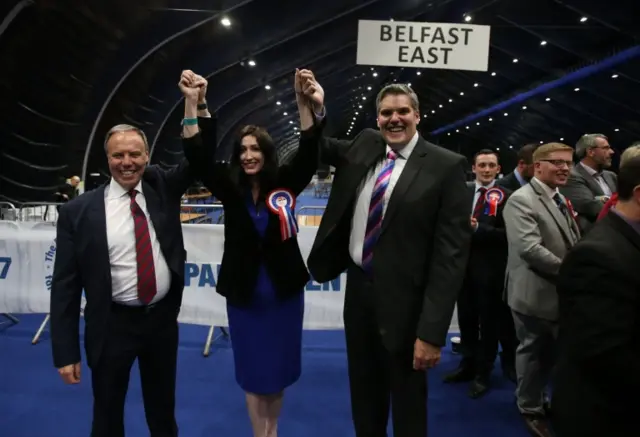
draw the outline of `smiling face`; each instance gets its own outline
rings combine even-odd
[[[143,138],[138,132],[132,130],[113,133],[109,139],[106,146],[109,170],[115,181],[127,191],[134,188],[139,182],[143,174],[149,159],[149,155],[147,147]]]
[[[377,124],[387,144],[392,148],[397,148],[402,147],[409,143],[416,133],[417,125],[420,120],[418,111],[413,106],[412,101],[410,96],[406,94],[388,94],[380,101],[378,111]]]
[[[264,164],[264,156],[261,150],[256,137],[252,135],[246,135],[241,139],[240,163],[244,171],[247,175],[255,175],[260,172]]]
[[[535,163],[535,174],[537,178],[552,188],[566,185],[573,164],[572,159],[574,153],[570,150],[560,150],[549,153],[544,159],[537,160],[539,161]]]

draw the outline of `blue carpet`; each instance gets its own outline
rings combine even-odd
[[[40,345],[32,346],[30,340],[42,319],[42,315],[20,315],[20,324],[9,327],[0,324],[0,435],[10,437],[88,437],[90,428],[91,408],[91,389],[88,369],[83,367],[82,382],[79,386],[64,386],[52,365],[48,333],[43,334]],[[178,369],[177,415],[181,437],[203,437],[207,436],[244,437],[252,435],[245,408],[243,394],[234,381],[232,352],[224,341],[213,349],[208,359],[201,355],[207,328],[182,324]],[[303,375],[298,383],[286,392],[280,427],[280,437],[349,437],[354,435],[351,426],[344,340],[342,331],[307,331],[304,336]],[[434,437],[523,437],[527,436],[513,402],[513,384],[506,382],[495,372],[495,389],[481,400],[474,401],[466,397],[466,385],[449,386],[441,383],[443,375],[457,366],[458,357],[445,350],[441,364],[429,374],[430,414],[430,435]],[[144,417],[138,371],[134,365],[126,412],[127,436],[148,436]]]

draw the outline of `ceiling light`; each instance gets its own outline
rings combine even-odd
[[[525,110],[527,109],[527,106],[522,106],[522,109]]]
[[[427,118],[428,117],[426,113],[425,115],[424,113],[423,118]]]
[[[421,75],[421,73],[422,72],[418,71],[417,70],[416,75]]]
[[[515,63],[519,62],[518,61],[517,57],[516,59],[515,57],[512,62]]]
[[[366,100],[366,96],[362,96],[362,100]]]
[[[358,105],[358,108],[361,109],[362,109],[362,105]]]
[[[435,114],[436,111],[434,110],[430,111]]]
[[[252,67],[256,66],[256,62],[253,60],[249,60],[248,63],[248,65]]]
[[[564,141],[564,138],[560,138],[560,141]]]
[[[464,92],[460,92],[460,95],[463,96],[464,94]]]
[[[480,122],[475,123],[479,126],[480,124]]]
[[[225,17],[223,18],[222,18],[220,22],[223,26],[228,27],[231,25],[231,22],[229,18]]]
[[[587,21],[589,19],[586,17],[581,17],[580,20],[581,23],[583,23]]]
[[[284,112],[283,115],[286,116],[289,114],[286,112]]]
[[[439,108],[443,108],[443,105],[441,104],[440,103]]]
[[[614,74],[610,77],[613,79],[615,79],[619,77],[619,76],[618,74]]]
[[[511,145],[510,144],[509,149],[513,149],[513,145]]]
[[[453,103],[453,99],[449,99],[450,104],[452,101]]]
[[[580,90],[580,88],[575,88],[574,91],[576,92]]]
[[[544,40],[540,42],[540,45],[543,46],[547,45],[547,41],[544,41]]]
[[[498,147],[495,149],[498,151],[500,151],[500,148]]]
[[[540,141],[540,144],[543,144],[543,141]]]
[[[489,118],[488,121],[490,121],[490,122],[494,120],[491,118]]]
[[[292,122],[290,119],[289,124],[293,124],[293,120]]]
[[[464,21],[466,22],[470,22],[472,19],[473,18],[469,15],[464,15]]]
[[[469,129],[469,126],[464,127],[467,129]]]
[[[619,132],[620,129],[619,128],[615,128],[614,130],[615,132]]]
[[[406,84],[409,86],[407,87],[411,87],[411,83]]]
[[[270,85],[266,84],[268,85],[265,85],[265,89],[268,90],[272,89],[271,88]]]
[[[368,90],[370,91],[372,88],[371,86],[368,86],[367,89]]]
[[[547,97],[545,100],[546,102],[547,100],[547,102],[551,100],[551,99]]]
[[[492,76],[496,76],[496,72],[492,72],[491,75]]]
[[[356,115],[360,114],[356,111],[355,114]]]
[[[508,116],[508,112],[507,114],[505,111],[504,116]]]
[[[373,73],[373,77],[377,77],[378,74],[375,72]]]
[[[277,105],[281,105],[281,102],[279,101],[276,102]]]
[[[446,134],[449,136],[452,134],[450,132]]]
[[[475,84],[472,86],[477,87],[480,85],[478,83],[473,83]]]
[[[459,133],[459,129],[455,129],[457,130],[455,131]]]

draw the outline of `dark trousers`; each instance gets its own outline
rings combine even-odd
[[[150,307],[127,307],[113,303],[104,345],[98,361],[92,368],[92,383],[94,400],[92,432],[90,437],[124,437],[124,408],[132,364],[138,359],[145,414],[151,437],[176,437],[178,433],[174,412],[175,408],[176,367],[178,338],[178,325],[174,306],[163,300]]]
[[[426,371],[413,371],[413,343],[407,345],[401,352],[391,353],[383,346],[381,328],[377,322],[375,313],[373,287],[362,270],[354,266],[349,269],[344,309],[344,320],[347,352],[352,414],[356,437],[386,437],[390,404],[392,413],[394,437],[425,437],[427,433],[427,388]]]
[[[512,367],[515,359],[515,350],[517,343],[513,321],[510,310],[502,299],[502,286],[496,281],[490,281],[478,276],[468,274],[465,280],[457,302],[458,320],[462,345],[463,360],[462,365],[471,367],[478,375],[487,375],[491,373],[498,351],[498,342],[502,344],[503,351],[502,358],[502,365]]]

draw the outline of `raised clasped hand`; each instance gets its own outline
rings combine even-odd
[[[190,70],[184,70],[181,75],[178,85],[185,99],[196,100],[203,101],[206,94],[208,83],[206,79]]]
[[[295,83],[294,87],[296,92],[296,96],[303,96],[315,110],[320,110],[324,104],[324,91],[320,84],[319,84],[310,70],[304,69],[300,70],[296,68]]]

